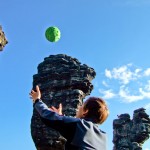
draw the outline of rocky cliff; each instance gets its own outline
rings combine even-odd
[[[8,42],[3,31],[2,32],[2,27],[0,25],[0,51],[2,51],[5,46]]]
[[[148,139],[149,139],[150,135],[150,118],[148,114],[146,113],[144,108],[140,108],[136,110],[135,110],[133,114],[133,119],[130,119],[130,115],[126,113],[127,114],[122,114],[118,116],[118,119],[115,119],[113,122],[113,130],[114,128],[113,136],[113,140],[114,146],[113,150],[142,150],[142,146],[144,142]]]
[[[75,58],[62,54],[57,54],[59,55],[49,55],[51,56],[45,58],[43,62],[41,62],[38,66],[38,73],[34,75],[33,76],[33,90],[37,84],[38,86],[39,84],[41,91],[42,95],[42,99],[49,107],[53,106],[57,107],[61,102],[63,106],[63,114],[67,115],[68,116],[74,116],[76,113],[77,106],[82,103],[84,98],[92,92],[93,86],[91,82],[93,78],[94,78],[96,74],[93,68],[90,67],[84,64],[82,64]],[[42,123],[38,114],[35,109],[34,111],[33,109],[33,114],[31,122],[31,132],[33,140],[37,149],[38,150],[59,150],[64,149],[64,145],[66,141],[60,134],[52,129],[48,128]]]

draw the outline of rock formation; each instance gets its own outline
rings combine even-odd
[[[39,85],[41,90],[42,95],[42,99],[50,108],[53,104],[53,106],[58,107],[59,103],[62,103],[63,107],[63,114],[67,115],[68,116],[74,116],[76,113],[77,106],[81,103],[82,103],[84,98],[92,92],[93,86],[91,83],[92,79],[94,78],[96,74],[93,68],[87,66],[87,65],[83,64],[83,65],[75,58],[62,54],[57,54],[59,55],[49,55],[51,56],[45,58],[43,62],[38,65],[38,73],[33,76],[33,88],[34,90],[36,85]],[[37,110],[33,110],[33,114],[31,122],[31,134],[37,150],[62,150],[64,149],[64,145],[66,141],[59,133],[50,128],[47,128],[41,121],[39,115],[36,111]]]
[[[113,140],[114,146],[113,150],[142,150],[142,146],[144,142],[148,139],[149,139],[150,133],[150,118],[148,114],[146,113],[144,108],[140,108],[140,109],[135,110],[133,115],[133,119],[131,120],[129,114],[122,114],[118,116],[118,119],[115,119],[113,122],[113,131],[114,129],[113,136]]]
[[[8,42],[3,31],[2,32],[2,27],[0,25],[0,51],[2,51],[4,47]]]

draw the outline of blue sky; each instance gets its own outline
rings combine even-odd
[[[7,150],[11,149],[16,150],[35,150],[34,144],[31,138],[30,131],[30,125],[32,113],[32,105],[28,94],[32,86],[32,76],[37,73],[37,65],[44,60],[44,58],[52,54],[66,54],[76,58],[82,63],[94,68],[97,74],[93,81],[94,89],[90,95],[100,96],[106,99],[110,110],[110,115],[106,123],[100,127],[108,133],[108,150],[112,150],[112,121],[117,118],[118,113],[119,114],[128,112],[132,116],[134,110],[144,106],[150,115],[150,67],[149,63],[150,49],[150,0],[62,0],[14,0],[2,0],[1,3],[0,24],[1,24],[9,42],[0,54],[0,91],[1,103],[0,116],[1,120],[0,127],[1,131],[0,142],[1,149]],[[62,36],[59,42],[55,43],[51,43],[46,40],[44,35],[45,31],[49,26],[57,26],[61,31]],[[150,150],[150,139],[143,146],[143,150]]]

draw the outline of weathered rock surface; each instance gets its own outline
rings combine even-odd
[[[93,78],[94,78],[96,74],[93,68],[87,66],[87,65],[83,64],[83,65],[75,58],[62,54],[57,54],[59,55],[49,55],[51,56],[45,58],[43,62],[38,65],[38,73],[33,76],[33,90],[37,84],[38,86],[39,84],[41,91],[42,95],[42,99],[50,108],[53,104],[53,106],[58,107],[59,103],[62,103],[63,107],[63,114],[67,115],[68,116],[74,116],[76,113],[77,106],[81,103],[82,103],[84,98],[92,92],[93,86],[91,82]],[[64,149],[64,145],[66,141],[60,134],[52,129],[46,127],[41,121],[39,115],[36,111],[37,110],[33,110],[33,114],[31,122],[31,132],[33,140],[37,149],[40,150],[59,150]]]
[[[144,142],[148,139],[149,139],[150,135],[150,118],[148,114],[146,113],[144,108],[140,108],[136,110],[135,110],[133,115],[133,119],[131,120],[129,114],[121,114],[118,118],[113,121],[113,130],[114,128],[113,135],[113,140],[114,146],[113,150],[142,150],[142,146]]]
[[[0,25],[0,51],[2,51],[5,46],[8,42],[3,31],[2,32],[2,27]]]

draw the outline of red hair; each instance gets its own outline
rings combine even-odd
[[[102,98],[94,97],[90,97],[85,101],[84,106],[84,110],[88,110],[87,114],[86,114],[85,118],[89,118],[93,120],[96,123],[102,124],[107,118],[109,114],[109,111],[105,102]]]

